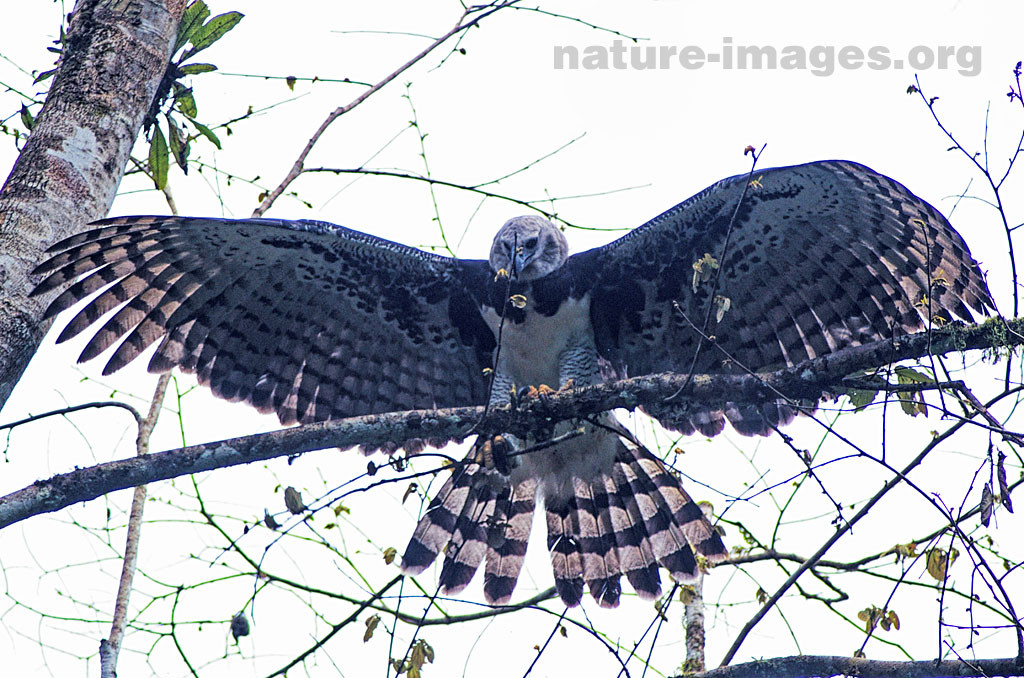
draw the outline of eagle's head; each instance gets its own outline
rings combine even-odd
[[[489,262],[493,271],[497,272],[503,269],[516,279],[527,281],[539,279],[560,268],[567,260],[568,244],[564,235],[556,226],[546,219],[536,216],[520,216],[508,220],[496,234],[490,253]]]

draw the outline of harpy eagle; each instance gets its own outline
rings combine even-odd
[[[995,307],[981,273],[964,242],[940,213],[893,180],[851,161],[828,161],[767,170],[720,181],[608,245],[569,256],[565,237],[551,222],[534,216],[511,219],[498,231],[487,262],[435,255],[332,224],[308,220],[123,217],[99,221],[94,229],[58,242],[35,272],[46,275],[36,294],[67,286],[45,312],[48,318],[102,289],[65,328],[57,341],[68,340],[120,306],[88,343],[79,360],[92,359],[124,337],[105,365],[104,375],[122,367],[158,341],[148,369],[193,371],[216,395],[277,413],[283,425],[382,412],[510,402],[514,390],[531,385],[583,386],[610,378],[662,372],[735,373],[777,369],[847,347],[923,328],[925,309],[936,319],[970,319]],[[419,523],[402,559],[405,571],[420,573],[444,552],[440,583],[443,592],[461,591],[485,561],[484,596],[492,603],[508,602],[520,571],[537,501],[546,509],[548,541],[558,594],[568,606],[580,603],[585,583],[600,605],[617,605],[622,574],[643,597],[659,595],[659,565],[679,580],[698,573],[697,553],[713,561],[726,553],[718,533],[666,467],[607,414],[584,423],[584,434],[528,455],[481,455],[479,448],[455,468]],[[727,420],[742,434],[764,434],[795,416],[792,403],[668,403],[646,409],[664,425],[683,433],[718,434]],[[698,329],[705,317],[715,341],[701,343]],[[504,444],[520,450],[538,441],[510,439]]]

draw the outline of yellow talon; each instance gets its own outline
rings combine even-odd
[[[556,393],[556,391],[550,387],[542,383],[536,390],[537,391],[536,396],[545,396],[552,395]]]

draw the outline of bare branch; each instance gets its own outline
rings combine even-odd
[[[1024,320],[994,320],[980,326],[953,326],[851,348],[766,375],[701,375],[693,377],[672,373],[650,375],[574,389],[520,403],[517,409],[495,408],[469,407],[377,414],[318,423],[289,429],[203,444],[132,459],[113,461],[55,476],[0,498],[0,528],[34,515],[57,510],[122,489],[189,474],[332,447],[395,448],[412,439],[461,439],[472,432],[525,434],[541,424],[547,425],[618,408],[633,409],[642,404],[660,402],[671,396],[706,401],[760,402],[781,397],[814,399],[843,390],[843,376],[894,359],[899,360],[952,351],[1024,344]]]
[[[469,6],[459,19],[455,26],[434,41],[415,56],[378,82],[370,87],[347,105],[338,107],[327,116],[299,154],[288,173],[279,185],[267,194],[253,213],[253,217],[260,217],[270,208],[273,203],[303,171],[304,162],[313,148],[333,122],[358,106],[375,93],[426,57],[453,36],[479,24],[480,21],[501,9],[515,4],[518,0],[502,0],[487,5]]]
[[[851,657],[801,655],[756,661],[715,669],[698,674],[693,678],[797,678],[808,676],[852,675],[862,678],[912,678],[977,677],[1021,675],[1024,671],[1024,658],[989,659],[966,661],[949,660],[943,661],[914,661],[910,662],[871,660]]]
[[[122,568],[109,637],[101,643],[101,675],[106,676],[116,676],[117,659],[122,643],[127,618],[129,601],[137,565],[139,541],[141,535],[142,519],[147,492],[144,484],[135,488],[131,507]],[[159,379],[146,418],[140,422],[136,443],[137,455],[141,457],[148,454],[149,440],[160,413],[171,374],[164,374]]]
[[[826,553],[864,517],[869,514],[873,508],[892,488],[905,481],[909,473],[923,462],[926,457],[941,443],[951,437],[967,423],[969,419],[960,419],[944,432],[936,436],[901,470],[892,469],[894,475],[861,508],[854,517],[845,523],[811,556],[795,570],[792,574],[745,624],[722,660],[722,666],[728,665],[752,630],[778,602],[803,574],[814,567]],[[1000,397],[1007,395],[1005,391]]]

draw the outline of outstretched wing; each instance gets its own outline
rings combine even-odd
[[[482,369],[489,366],[495,338],[482,319],[471,289],[486,289],[487,262],[454,260],[323,222],[262,219],[234,220],[168,217],[124,217],[95,222],[98,228],[64,240],[49,248],[55,254],[34,271],[47,276],[33,292],[38,295],[79,279],[54,300],[46,312],[48,318],[105,287],[66,327],[57,341],[76,336],[116,307],[121,306],[88,343],[79,361],[90,360],[124,337],[104,368],[105,375],[125,365],[156,341],[160,341],[148,369],[159,372],[178,367],[194,373],[220,397],[248,402],[263,411],[276,411],[282,423],[307,422],[394,410],[481,404],[487,395]]]
[[[928,314],[936,322],[953,318],[970,319],[995,307],[982,275],[963,240],[940,213],[897,182],[854,162],[827,161],[767,170],[723,180],[608,245],[570,257],[574,279],[586,281],[592,296],[591,312],[598,349],[622,377],[666,371],[708,373],[773,370],[847,347],[922,328]],[[693,421],[668,421],[678,429],[714,433],[721,429],[721,413],[693,411]],[[697,351],[701,329],[715,339]],[[764,422],[758,421],[745,433],[763,433]],[[792,414],[771,412],[768,421],[787,418]],[[733,411],[735,424],[744,418]]]

